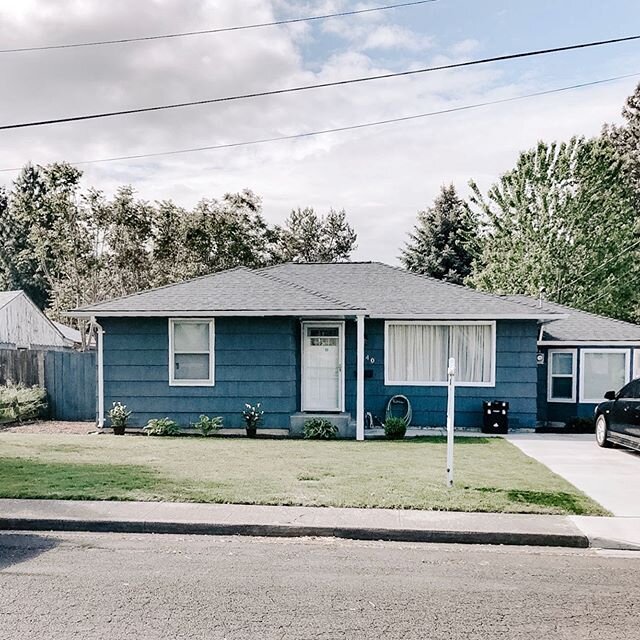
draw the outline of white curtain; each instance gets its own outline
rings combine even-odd
[[[583,378],[583,400],[599,401],[603,399],[605,392],[611,390],[618,391],[626,382],[626,354],[619,352],[583,352],[582,356]]]
[[[492,333],[491,326],[485,325],[457,325],[450,328],[450,357],[455,358],[456,368],[456,382],[479,382],[486,383],[491,381],[492,359]]]
[[[456,359],[456,379],[460,382],[481,383],[490,382],[493,363],[492,336],[492,327],[488,325],[425,325],[409,324],[392,324],[388,326],[387,365],[387,379],[392,382],[422,383],[437,382],[446,382],[448,361],[451,356]]]
[[[447,369],[448,341],[448,327],[443,325],[398,324],[389,326],[388,336],[389,342],[387,353],[389,358],[388,367],[388,376],[390,380],[400,382],[437,382],[446,381]]]

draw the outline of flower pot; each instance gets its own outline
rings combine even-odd
[[[247,426],[246,429],[246,434],[248,438],[256,438],[257,434],[257,427],[251,427]]]
[[[114,425],[112,426],[114,435],[124,435],[125,433],[125,425]]]

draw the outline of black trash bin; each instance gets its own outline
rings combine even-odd
[[[508,431],[508,425],[509,403],[502,401],[483,401],[483,419],[482,432],[490,434],[506,434]]]

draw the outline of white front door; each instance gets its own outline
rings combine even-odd
[[[343,343],[343,335],[344,323],[302,323],[302,381],[301,398],[303,411],[343,411],[343,356],[344,352]]]

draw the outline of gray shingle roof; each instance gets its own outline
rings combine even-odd
[[[371,316],[394,315],[415,315],[427,318],[451,318],[481,315],[493,318],[522,315],[543,315],[547,313],[502,296],[477,291],[469,288],[408,272],[403,269],[376,262],[348,263],[288,263],[264,269],[260,272],[272,274],[285,281],[296,282],[308,289],[349,301],[366,310]]]
[[[505,297],[481,292],[411,273],[399,268],[375,262],[355,263],[291,263],[255,270],[238,268],[85,307],[75,313],[96,315],[150,313],[158,315],[239,312],[269,315],[290,312],[295,315],[328,312],[353,315],[356,310],[375,316],[416,316],[435,319],[484,317],[488,319],[519,316],[540,317],[558,312],[543,311]]]
[[[262,312],[269,313],[291,311],[299,312],[312,311],[353,311],[355,307],[325,295],[311,292],[298,285],[285,282],[268,274],[240,267],[187,281],[92,305],[77,310],[105,316],[111,313],[160,312],[175,313],[206,312]]]
[[[565,342],[578,341],[605,341],[609,342],[634,341],[640,341],[640,325],[627,322],[579,310],[564,305],[544,300],[542,304],[542,310],[566,314],[567,318],[550,321],[544,325],[542,337],[543,341],[561,341]],[[539,302],[532,297],[521,295],[507,297],[524,304],[540,309]]]

